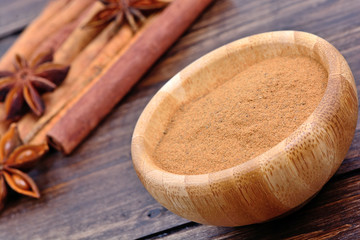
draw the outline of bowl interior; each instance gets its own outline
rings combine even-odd
[[[174,113],[184,104],[205,95],[220,85],[229,80],[250,66],[261,61],[279,56],[284,57],[304,56],[309,57],[319,62],[330,75],[332,66],[331,60],[322,49],[316,50],[315,44],[317,39],[299,37],[295,40],[296,34],[290,31],[283,34],[270,33],[255,37],[245,38],[224,46],[206,55],[190,65],[175,76],[161,88],[148,105],[140,118],[134,133],[134,138],[138,135],[144,137],[143,150],[145,161],[149,164],[154,164],[153,157],[153,153]],[[159,168],[157,165],[152,167]]]

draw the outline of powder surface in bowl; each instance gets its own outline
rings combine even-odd
[[[206,95],[182,106],[173,116],[162,138],[155,149],[153,158],[156,165],[169,172],[180,174],[203,174],[225,169],[247,161],[270,149],[287,137],[302,124],[318,105],[325,91],[327,84],[327,72],[318,62],[307,57],[296,56],[298,57],[278,57],[262,61],[246,69],[232,79],[221,85]]]

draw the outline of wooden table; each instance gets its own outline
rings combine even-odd
[[[267,31],[292,29],[314,33],[324,38],[337,47],[347,60],[359,85],[360,69],[360,1],[354,0],[343,1],[337,0],[295,0],[291,1],[281,0],[217,0],[203,13],[191,27],[161,58],[113,111],[71,156],[65,157],[56,152],[51,152],[31,174],[41,190],[42,198],[37,200],[11,193],[0,218],[0,239],[132,239],[136,238],[151,239],[161,238],[168,239],[237,239],[309,239],[313,238],[328,239],[360,239],[360,127],[358,127],[351,147],[345,160],[336,174],[313,200],[300,210],[282,219],[262,224],[233,228],[207,226],[188,221],[170,212],[155,201],[146,191],[137,177],[131,163],[130,143],[133,130],[139,116],[146,104],[161,86],[176,73],[199,57],[227,43],[246,36]],[[0,0],[0,57],[14,41],[25,25],[38,14],[46,0]]]

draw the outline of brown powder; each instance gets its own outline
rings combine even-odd
[[[318,62],[306,57],[278,57],[260,62],[250,67],[206,95],[181,107],[174,115],[154,153],[154,162],[163,169],[173,173],[184,174],[203,174],[225,169],[247,161],[270,149],[291,134],[296,128],[300,126],[313,111],[320,101],[325,91],[327,83],[327,72]]]

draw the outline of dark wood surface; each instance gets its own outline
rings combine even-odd
[[[43,7],[49,0],[0,0],[0,37],[6,37],[12,33],[21,31],[30,21],[36,17]]]
[[[0,239],[132,239],[136,238],[151,239],[161,238],[168,239],[309,239],[360,239],[360,130],[358,126],[352,145],[345,160],[336,174],[325,186],[316,197],[300,210],[284,218],[271,222],[244,227],[230,228],[207,226],[187,221],[166,210],[151,197],[143,187],[136,175],[131,163],[130,144],[132,132],[138,118],[146,104],[161,86],[176,73],[196,59],[217,47],[246,36],[267,31],[291,29],[311,32],[324,38],[337,47],[347,60],[353,72],[358,87],[360,74],[360,1],[356,0],[295,0],[291,1],[283,0],[216,0],[197,20],[185,34],[172,46],[103,122],[76,150],[72,155],[65,157],[56,152],[51,152],[31,174],[41,190],[42,198],[38,200],[11,194],[0,217]],[[38,13],[46,0],[0,0],[0,56],[11,45],[25,25]]]

